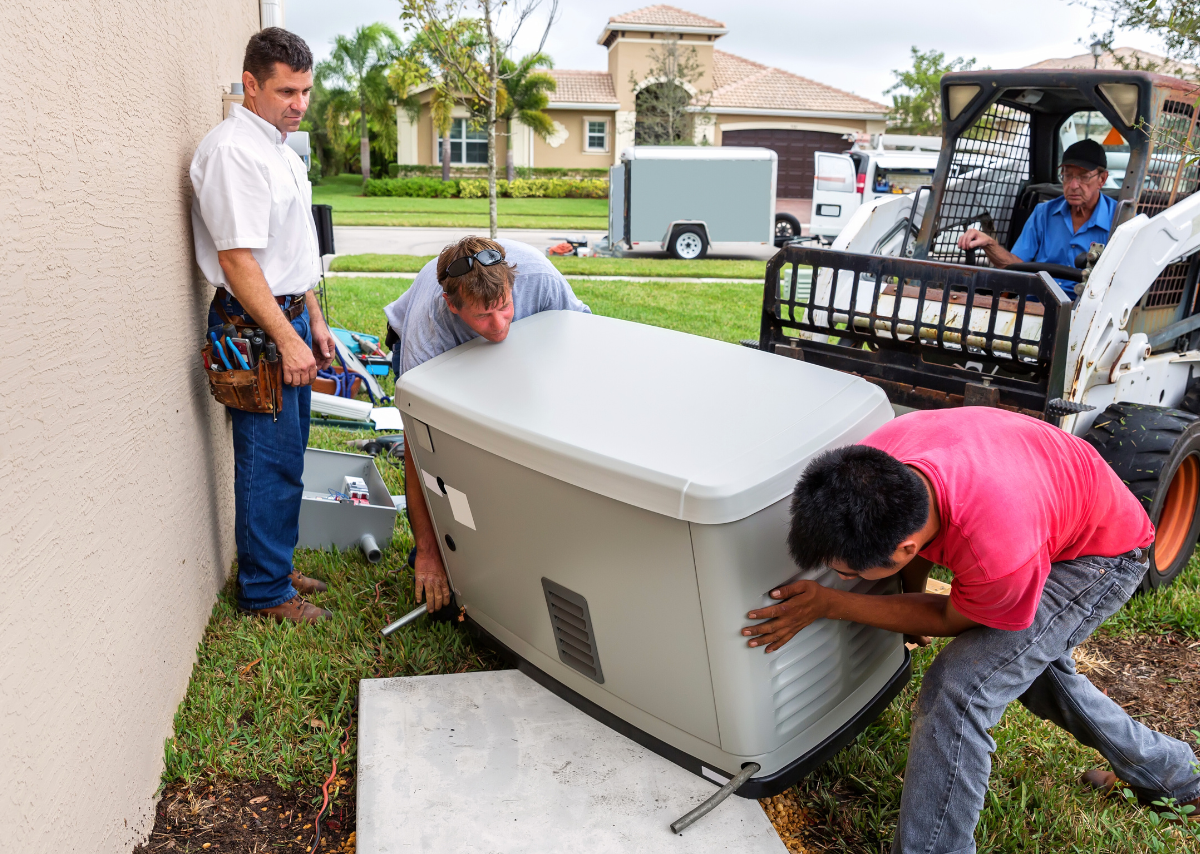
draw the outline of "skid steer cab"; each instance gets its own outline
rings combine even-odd
[[[1200,87],[1174,78],[1134,71],[1017,70],[947,73],[941,83],[944,141],[932,184],[905,196],[886,197],[860,207],[829,250],[788,244],[767,265],[759,341],[746,344],[861,376],[882,388],[896,407],[925,409],[972,405],[995,406],[1042,418],[1092,443],[1145,506],[1158,531],[1143,589],[1165,586],[1186,566],[1200,534],[1200,298],[1196,288],[1200,256],[1200,161],[1184,153],[1200,145]],[[1010,251],[1036,206],[1063,195],[1058,175],[1063,149],[1084,136],[1104,144],[1111,177],[1102,191],[1117,201],[1109,239],[1076,258],[1074,267],[1029,263],[995,269],[984,256],[960,251],[957,240],[969,227],[985,231]],[[1074,302],[1065,295],[1061,281],[1076,282]]]

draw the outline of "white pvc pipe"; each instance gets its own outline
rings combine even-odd
[[[283,0],[260,0],[260,24],[262,29],[270,27],[284,27],[284,19]]]

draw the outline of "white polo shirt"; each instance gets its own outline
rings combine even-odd
[[[218,251],[250,247],[274,295],[300,294],[314,287],[322,273],[315,226],[311,212],[312,189],[302,159],[284,143],[283,136],[276,128],[246,108],[235,104],[226,119],[206,135],[194,154],[189,173],[194,191],[191,211],[197,261],[205,279],[214,286],[226,286],[226,279],[218,261]]]

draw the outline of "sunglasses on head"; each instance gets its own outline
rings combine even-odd
[[[488,248],[474,254],[459,258],[449,264],[446,269],[445,274],[447,278],[461,277],[471,271],[477,262],[482,266],[492,266],[504,260],[504,256],[501,251]]]

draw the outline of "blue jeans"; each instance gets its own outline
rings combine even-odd
[[[282,385],[282,404],[277,419],[269,413],[255,413],[231,409],[235,463],[235,536],[238,560],[238,603],[244,609],[259,609],[277,606],[298,595],[290,582],[293,552],[298,538],[298,522],[303,489],[302,476],[309,431],[311,388]],[[293,329],[311,346],[311,334],[308,312],[306,308],[292,323]],[[232,297],[226,297],[226,313],[250,317]],[[209,325],[222,323],[216,312],[210,309]]]
[[[1083,744],[1095,748],[1144,802],[1168,796],[1184,802],[1200,795],[1200,773],[1194,769],[1195,756],[1187,744],[1154,731],[1137,722],[1075,669],[1070,653],[1133,594],[1146,570],[1144,565],[1127,558],[1083,557],[1053,564],[1032,626],[1019,632],[980,627],[966,631],[943,648],[924,677],[915,712],[893,854],[971,854],[976,851],[973,835],[988,787],[994,743],[988,732],[1011,701],[1018,700],[1036,715],[1061,727]]]

